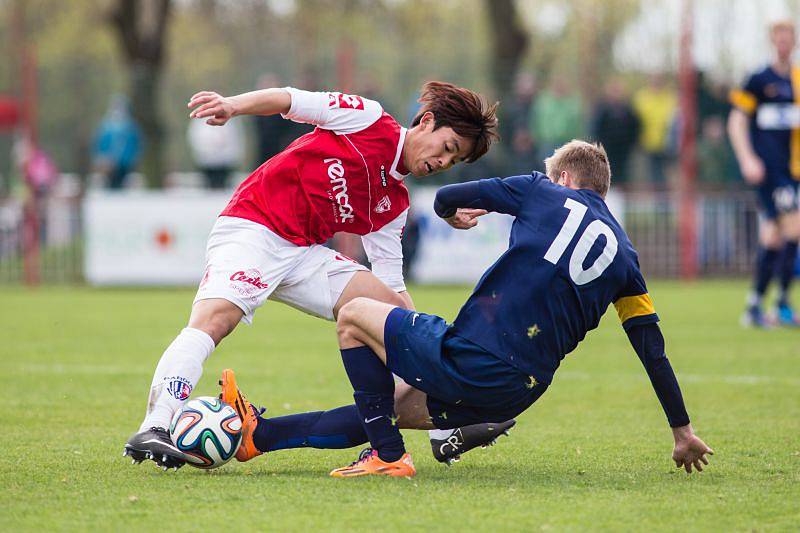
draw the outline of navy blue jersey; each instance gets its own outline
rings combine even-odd
[[[765,185],[777,185],[792,178],[800,178],[800,111],[796,104],[800,99],[800,68],[794,67],[790,77],[783,77],[768,66],[749,77],[741,88],[731,91],[730,100],[732,105],[750,116],[750,136],[754,151],[764,163],[767,173]]]
[[[453,333],[474,343],[542,382],[549,384],[563,357],[574,349],[590,330],[595,329],[610,303],[614,302],[624,327],[657,322],[658,318],[639,269],[637,255],[625,232],[611,214],[600,195],[590,189],[573,190],[553,183],[543,174],[536,172],[532,175],[479,180],[477,190],[480,197],[469,205],[514,216],[508,249],[481,278],[469,299],[460,311],[453,325]]]

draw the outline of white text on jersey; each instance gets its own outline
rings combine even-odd
[[[334,158],[324,159],[324,163],[328,165],[327,172],[338,206],[339,214],[341,223],[348,221],[353,222],[354,218],[353,209],[349,202],[349,197],[347,193],[347,183],[344,168],[341,160]]]

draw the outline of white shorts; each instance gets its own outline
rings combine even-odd
[[[251,325],[255,311],[269,299],[282,302],[309,314],[333,321],[333,308],[344,289],[357,271],[368,270],[366,267],[322,245],[299,246],[284,239],[262,225],[245,219],[224,216],[218,218],[209,236],[206,254],[206,268],[194,301],[221,297],[236,305],[245,313],[241,321]]]

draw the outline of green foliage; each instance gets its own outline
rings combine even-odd
[[[53,156],[63,171],[87,171],[88,151],[95,127],[102,117],[112,94],[125,91],[126,83],[125,70],[112,33],[104,18],[107,2],[92,0],[76,2],[61,2],[49,0],[25,1],[29,39],[38,64],[38,108],[40,141]]]
[[[0,337],[3,341],[0,371],[5,378],[6,405],[0,414],[0,480],[0,529],[5,531],[62,530],[138,530],[160,527],[286,531],[377,531],[440,530],[456,524],[477,530],[633,530],[666,531],[794,530],[800,521],[800,373],[797,366],[796,331],[744,331],[736,324],[746,286],[740,281],[696,284],[652,283],[651,289],[667,340],[667,351],[679,377],[695,428],[716,452],[704,474],[688,476],[670,462],[671,435],[646,376],[611,311],[577,351],[567,357],[550,390],[524,415],[510,438],[487,450],[475,450],[450,470],[433,461],[424,432],[404,432],[419,472],[417,478],[336,480],[326,476],[330,469],[352,462],[358,451],[293,450],[273,453],[245,464],[232,463],[210,473],[186,468],[165,474],[148,464],[133,466],[120,456],[123,442],[140,422],[152,373],[160,354],[186,320],[193,292],[184,290],[0,289]],[[241,328],[210,357],[196,395],[215,395],[220,369],[232,366],[250,399],[266,404],[272,416],[350,403],[351,395],[336,348],[333,325],[273,303],[258,311],[254,326]],[[469,290],[465,288],[412,288],[418,307],[452,319]]]

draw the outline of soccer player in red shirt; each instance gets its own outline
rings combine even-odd
[[[220,126],[237,115],[280,115],[289,120],[316,125],[316,130],[301,137],[255,170],[238,188],[213,227],[207,243],[206,266],[187,325],[161,356],[151,386],[146,416],[139,429],[125,444],[125,453],[136,462],[150,458],[164,468],[182,466],[185,456],[174,447],[167,432],[173,414],[180,409],[201,377],[203,364],[220,342],[241,322],[251,324],[255,311],[269,299],[283,302],[311,315],[334,321],[342,305],[362,295],[404,308],[414,308],[403,281],[401,238],[409,206],[409,195],[403,181],[408,174],[423,177],[449,168],[462,161],[473,162],[485,154],[497,136],[496,108],[475,92],[443,82],[428,82],[421,91],[421,108],[410,129],[404,128],[374,100],[336,92],[309,92],[287,87],[261,90],[230,97],[207,91],[196,93],[189,102],[190,117]],[[296,447],[291,443],[321,447],[348,447],[360,440],[366,441],[355,406],[347,406],[298,421],[291,420],[291,428],[303,427],[304,435],[288,435],[278,447]],[[373,271],[322,245],[340,230],[360,235]],[[341,428],[343,419],[354,421],[351,433],[326,435],[326,427]],[[237,458],[245,461],[265,451],[241,445]],[[225,385],[236,388],[232,372]],[[398,388],[399,396],[411,390],[407,386]]]

